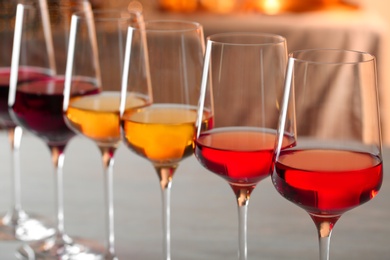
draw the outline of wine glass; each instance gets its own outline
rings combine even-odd
[[[36,4],[18,4],[17,9],[12,57],[9,95],[8,102],[10,115],[16,124],[27,130],[42,140],[49,147],[55,172],[55,179],[57,223],[55,234],[51,237],[37,242],[24,245],[16,252],[20,258],[35,259],[75,259],[79,257],[85,257],[89,259],[97,259],[102,256],[103,250],[98,243],[84,239],[69,238],[64,229],[63,184],[63,168],[65,157],[65,147],[74,134],[64,122],[62,108],[67,44],[69,35],[70,19],[71,14],[77,10],[90,9],[88,2],[81,1],[74,5],[57,5],[52,8],[44,0]],[[75,96],[81,96],[96,91],[95,86],[81,79],[77,82],[79,87],[71,93]],[[18,83],[18,70],[27,70],[37,74],[41,77],[33,81]]]
[[[145,48],[140,40],[142,36],[131,33],[127,34],[128,29],[142,22],[142,14],[136,11],[104,10],[105,11],[83,12],[74,14],[72,18],[71,38],[69,46],[63,109],[67,124],[78,134],[88,138],[95,142],[101,153],[104,171],[107,241],[105,259],[117,259],[115,251],[113,189],[113,178],[114,156],[116,150],[121,142],[119,113],[121,92],[122,73],[125,65],[124,61],[127,35],[134,37],[134,40],[138,39],[138,47],[134,47],[135,51],[131,66],[136,68],[136,70],[144,72],[146,67]],[[88,79],[96,88],[96,92],[92,95],[81,97],[72,95],[78,87],[77,79],[81,78]],[[124,106],[133,108],[145,106],[150,101],[140,91],[128,97]],[[142,90],[143,82],[147,82],[147,73],[143,73],[135,83]]]
[[[293,52],[289,54],[284,97],[282,106],[275,153],[274,170],[272,174],[272,181],[277,190],[283,197],[304,209],[310,216],[314,222],[318,231],[320,260],[328,260],[330,237],[334,226],[342,214],[374,198],[380,189],[383,177],[380,124],[378,105],[378,91],[376,83],[376,71],[375,58],[367,53],[349,50],[325,49],[314,49]],[[283,148],[280,140],[288,138],[291,145]]]
[[[25,212],[22,207],[21,196],[21,186],[20,157],[19,151],[22,137],[22,128],[14,123],[9,114],[8,109],[8,101],[10,72],[14,29],[16,13],[16,1],[5,1],[0,3],[0,98],[0,126],[8,132],[9,142],[11,155],[12,187],[12,203],[11,208],[0,220],[0,240],[13,240],[30,241],[43,239],[54,234],[55,229],[51,225],[48,220],[38,215]],[[19,81],[29,81],[39,77],[39,75],[26,71],[20,70],[18,78]]]
[[[181,160],[192,155],[197,111],[197,103],[199,95],[204,50],[203,29],[201,25],[195,22],[183,21],[153,20],[155,21],[146,21],[144,26],[148,52],[149,69],[153,94],[153,104],[137,110],[121,110],[121,124],[124,142],[133,152],[146,159],[152,164],[156,171],[159,179],[162,193],[163,223],[163,249],[164,259],[171,259],[170,236],[170,198],[172,179]],[[123,93],[131,93],[136,85],[132,84],[124,85]]]
[[[196,157],[202,166],[226,180],[232,189],[237,200],[238,209],[239,235],[238,257],[240,260],[247,259],[247,215],[248,205],[251,193],[259,182],[270,175],[271,170],[279,111],[279,104],[282,96],[285,67],[287,59],[286,40],[282,36],[270,34],[243,32],[234,32],[212,35],[207,38],[206,52],[202,82],[202,93],[200,97],[195,152]],[[213,120],[208,129],[203,126],[204,114],[209,114]]]

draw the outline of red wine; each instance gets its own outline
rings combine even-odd
[[[12,128],[16,126],[9,114],[8,103],[9,86],[10,74],[10,68],[0,68],[0,126],[6,128]],[[30,68],[23,68],[19,70],[18,79],[18,83],[31,81],[48,77],[48,76],[42,69]]]
[[[273,182],[279,193],[287,199],[303,208],[310,213],[316,215],[340,215],[345,212],[366,202],[375,197],[381,187],[382,179],[382,162],[380,158],[372,154],[345,150],[333,150],[312,149],[308,150],[289,150],[281,151],[277,162],[275,162],[275,171],[272,176]]]
[[[261,180],[269,176],[272,170],[272,166],[276,133],[259,128],[239,127],[234,127],[230,128],[219,128],[203,132],[196,140],[195,154],[199,161],[204,167],[225,179],[232,184],[248,186],[256,184]],[[287,137],[284,142],[288,143]]]
[[[75,134],[72,130],[68,128],[64,120],[62,107],[63,101],[64,77],[58,76],[21,84],[19,84],[16,93],[14,105],[12,107],[11,113],[18,124],[38,136],[51,145],[63,145]],[[97,87],[86,81],[78,81],[78,83],[72,83],[74,90],[73,96],[78,96],[97,93]]]

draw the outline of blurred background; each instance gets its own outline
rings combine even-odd
[[[90,0],[95,8],[125,8],[142,10],[146,19],[185,19],[199,22],[203,25],[205,36],[221,32],[242,31],[255,31],[282,35],[287,38],[288,51],[293,51],[299,49],[322,48],[333,48],[357,50],[371,53],[377,58],[378,80],[380,95],[380,106],[382,121],[382,131],[384,143],[390,145],[390,83],[390,73],[386,72],[390,65],[389,39],[390,17],[390,1],[376,0],[113,0],[109,1],[101,0]]]
[[[386,72],[390,65],[390,39],[389,35],[390,21],[390,1],[376,0],[109,0],[89,0],[95,9],[108,9],[113,8],[134,9],[142,11],[146,20],[161,19],[182,19],[196,21],[203,25],[205,36],[223,32],[251,31],[283,35],[287,40],[288,51],[315,48],[332,48],[358,50],[373,54],[377,58],[378,82],[380,94],[380,106],[382,121],[382,131],[384,143],[390,146],[390,87],[390,73]],[[53,5],[87,0],[48,0],[49,5]],[[0,5],[6,3],[6,1],[0,1]]]
[[[381,0],[113,0],[109,1],[101,0],[91,0],[95,8],[101,8],[135,6],[142,6],[145,13],[149,13],[154,9],[167,10],[175,12],[201,12],[207,11],[222,14],[231,13],[256,12],[264,14],[277,14],[289,12],[298,12],[316,11],[325,9],[340,8],[365,9],[377,12],[377,14],[385,18],[388,25],[390,25],[390,18],[389,14],[390,6],[390,2]]]

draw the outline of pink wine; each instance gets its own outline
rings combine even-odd
[[[64,145],[74,135],[73,131],[69,129],[64,120],[63,111],[62,107],[63,101],[64,77],[58,76],[21,84],[18,85],[14,104],[11,111],[17,123],[41,138],[49,144],[54,145]],[[73,83],[74,89],[72,95],[77,96],[92,94],[97,92],[97,87],[89,82],[83,81],[77,83]]]
[[[345,212],[366,202],[376,196],[381,186],[382,180],[382,162],[379,157],[368,153],[357,152],[345,150],[332,150],[310,149],[308,150],[286,150],[281,152],[277,162],[275,162],[275,171],[272,177],[275,186],[279,193],[287,199],[303,208],[311,214],[320,215],[340,215]]]
[[[204,167],[225,179],[232,184],[239,185],[253,185],[257,183],[261,180],[269,176],[272,170],[272,160],[274,153],[274,149],[276,134],[275,132],[265,131],[261,128],[238,127],[224,128],[218,128],[201,133],[196,141],[195,154],[197,158]],[[283,141],[288,145],[288,137]]]
[[[10,68],[0,68],[0,126],[7,128],[11,128],[15,127],[15,124],[11,118],[9,114],[8,103],[9,88],[10,72]],[[47,74],[42,72],[44,71],[40,69],[28,68],[23,68],[19,70],[18,79],[18,83],[31,81],[47,77]]]

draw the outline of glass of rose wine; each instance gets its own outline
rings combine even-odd
[[[127,60],[129,84],[134,84],[134,91],[128,96],[123,105],[127,109],[134,109],[145,106],[151,102],[148,95],[149,90],[146,57],[146,51],[142,36],[129,29],[134,27],[143,22],[142,14],[137,11],[119,10],[95,10],[97,11],[75,13],[72,18],[66,75],[63,110],[67,123],[74,132],[91,140],[96,144],[100,151],[104,171],[107,243],[105,256],[106,260],[117,259],[115,250],[113,180],[114,158],[115,152],[121,143],[120,126],[120,109],[122,74],[125,68],[125,52],[132,49],[132,57]],[[79,88],[77,81],[80,78],[88,79],[95,87],[95,94],[87,96],[74,96],[75,91]],[[133,41],[128,41],[129,45],[126,45],[128,35]],[[133,81],[133,74],[137,74],[136,81]]]
[[[320,260],[329,260],[329,248],[331,233],[336,223],[344,213],[374,198],[380,189],[382,182],[383,174],[380,121],[378,107],[378,89],[376,83],[376,71],[375,58],[370,54],[358,51],[329,49],[312,49],[293,52],[289,54],[283,103],[281,109],[272,180],[277,191],[285,198],[308,212],[318,231]],[[292,145],[288,147],[283,147],[281,140],[288,136]]]
[[[203,75],[202,80],[202,90],[199,102],[199,117],[197,123],[198,127],[195,144],[195,156],[203,167],[226,180],[234,192],[238,207],[239,236],[238,257],[241,260],[247,259],[247,212],[250,195],[260,181],[271,175],[272,161],[279,111],[279,105],[283,91],[283,85],[287,58],[286,39],[280,36],[271,34],[238,32],[236,33],[224,33],[208,36],[207,41]],[[212,122],[209,128],[203,128],[202,123],[204,114],[211,114]],[[285,139],[283,145],[289,144]]]
[[[65,157],[65,149],[67,144],[74,135],[73,131],[68,128],[63,118],[62,106],[65,75],[66,54],[69,32],[71,14],[77,10],[90,9],[88,2],[81,1],[77,4],[49,6],[45,1],[38,1],[36,5],[18,4],[17,9],[12,57],[9,94],[8,101],[10,115],[15,123],[39,138],[47,145],[50,151],[55,172],[54,176],[55,180],[57,223],[54,235],[46,239],[23,245],[17,252],[19,257],[25,259],[78,259],[82,257],[89,259],[96,259],[102,256],[103,250],[97,242],[91,240],[72,238],[65,233],[64,226],[63,185],[63,168]],[[96,87],[85,79],[76,79],[77,88],[72,91],[72,96],[82,96],[97,92]],[[32,81],[19,82],[19,70],[32,71],[41,77]]]
[[[200,24],[186,21],[168,21],[157,20],[145,22],[144,26],[147,45],[153,104],[136,110],[132,109],[121,109],[121,124],[124,142],[133,152],[149,161],[153,166],[158,176],[162,193],[163,225],[163,258],[167,260],[171,259],[170,232],[170,196],[173,176],[180,162],[193,154],[193,148],[195,133],[195,123],[197,115],[197,104],[199,95],[204,49],[203,29]],[[133,84],[123,84],[123,94],[132,93],[137,86]],[[203,119],[202,124],[207,125],[208,119],[207,115]]]
[[[9,115],[8,106],[9,85],[10,77],[10,72],[15,21],[17,6],[17,1],[2,1],[0,4],[0,127],[8,132],[11,160],[12,182],[12,203],[11,208],[0,220],[0,240],[13,240],[30,241],[43,239],[53,235],[55,230],[47,219],[32,213],[28,213],[22,208],[20,160],[19,150],[21,145],[22,134],[23,130],[20,126],[16,125]],[[31,70],[20,70],[18,73],[18,81],[32,81],[35,79],[39,79],[42,75]]]

